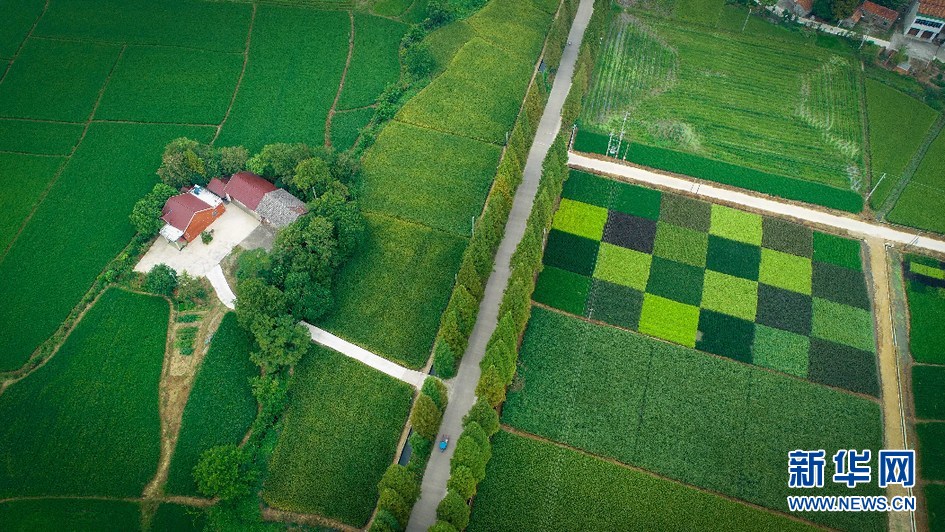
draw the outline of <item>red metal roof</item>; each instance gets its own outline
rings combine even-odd
[[[862,10],[893,22],[898,18],[898,14],[895,10],[882,6],[870,1],[865,1],[860,8]]]
[[[206,188],[211,192],[222,198],[225,197],[225,192],[226,182],[218,178],[211,179]]]
[[[237,200],[251,210],[256,210],[264,195],[277,189],[274,184],[259,176],[251,172],[244,171],[235,174],[226,182],[225,191],[231,198]]]
[[[813,0],[796,0],[796,3],[807,11],[810,12],[812,9],[813,4]]]
[[[163,207],[161,219],[172,226],[182,231],[186,231],[189,224],[194,215],[201,211],[213,209],[211,206],[192,194],[186,192],[169,198]]]
[[[922,0],[919,5],[918,14],[925,15],[945,20],[945,0]]]

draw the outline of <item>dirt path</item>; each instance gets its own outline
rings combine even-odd
[[[349,11],[350,28],[349,35],[349,46],[346,61],[335,97],[327,115],[326,120],[324,134],[324,143],[326,147],[331,148],[331,127],[334,115],[337,111],[337,107],[345,84],[347,75],[351,62],[354,48],[355,28],[353,12]]]
[[[268,507],[263,507],[262,512],[263,520],[270,521],[296,524],[319,528],[325,527],[346,532],[353,532],[359,529],[343,523],[320,516],[311,514],[300,514],[276,509]]]
[[[901,385],[900,363],[894,340],[893,323],[891,310],[892,305],[886,246],[882,239],[868,237],[866,241],[869,264],[868,268],[873,288],[882,404],[884,435],[884,449],[908,449]],[[889,531],[902,531],[913,530],[912,514],[903,512],[889,512]],[[893,485],[886,488],[886,496],[911,496],[911,491],[897,485]]]
[[[190,326],[195,324],[176,324],[177,312],[171,312],[168,336],[160,386],[159,408],[161,423],[161,452],[156,474],[144,489],[143,495],[145,499],[156,499],[162,496],[169,470],[170,462],[180,434],[183,412],[198,370],[208,350],[206,340],[216,331],[226,310],[217,304],[205,313],[199,323],[200,331],[194,341],[195,349],[193,355],[183,356],[177,353],[175,348],[176,332],[179,326]]]

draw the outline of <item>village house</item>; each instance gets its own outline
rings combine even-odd
[[[813,4],[813,0],[789,0],[790,4],[790,10],[795,16],[802,17],[806,17],[812,12]]]
[[[945,24],[945,0],[917,0],[913,4],[904,20],[904,33],[916,39],[929,42],[937,41],[942,37]]]
[[[181,193],[168,199],[163,208],[161,219],[165,222],[165,226],[160,230],[160,234],[171,243],[181,249],[196,238],[214,222],[225,210],[222,200],[217,196],[198,185],[191,188],[184,188]]]
[[[267,180],[251,172],[244,171],[232,175],[229,179],[215,178],[211,180],[207,187],[210,191],[242,208],[263,222],[281,228],[290,224],[308,211],[304,203],[286,190],[279,188]]]
[[[892,9],[882,6],[870,1],[866,1],[857,9],[858,19],[876,28],[889,29],[895,23],[898,18],[898,12]]]

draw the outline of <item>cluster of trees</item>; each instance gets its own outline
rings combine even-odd
[[[154,294],[173,298],[174,302],[179,310],[185,310],[195,307],[207,298],[207,289],[201,280],[186,273],[179,274],[172,268],[162,263],[156,265],[146,274],[142,286],[144,290]]]
[[[371,526],[371,532],[394,532],[406,529],[411,510],[420,493],[420,482],[424,466],[432,450],[447,403],[447,389],[439,379],[429,377],[425,381],[415,402],[410,417],[414,433],[409,437],[412,453],[406,466],[394,464],[389,467],[378,484],[379,498],[377,515]]]

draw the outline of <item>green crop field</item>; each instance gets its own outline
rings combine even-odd
[[[69,155],[82,133],[84,126],[80,124],[49,122],[38,122],[26,120],[0,119],[0,152],[11,152],[41,155]]]
[[[19,193],[0,196],[0,253],[7,248],[24,221],[38,201],[40,196],[64,160],[57,157],[38,157],[27,155],[4,153],[0,153],[0,167],[4,168],[4,175],[12,182],[16,182],[20,188]]]
[[[542,48],[547,30],[551,22],[551,14],[557,9],[558,1],[543,2],[551,6],[542,5],[542,0],[492,0],[472,16],[467,21],[480,37],[495,44],[510,53],[520,55],[529,66],[533,65]]]
[[[28,33],[33,24],[42,13],[44,8],[45,0],[25,0],[17,3],[17,9],[6,9],[3,18],[0,22],[0,58],[9,59],[13,57]]]
[[[945,334],[942,330],[941,324],[945,318],[945,264],[932,259],[910,255],[904,263],[910,318],[910,350],[915,361],[920,363],[945,364]]]
[[[921,469],[921,478],[927,481],[945,481],[945,422],[930,422],[926,423],[916,423]]]
[[[555,529],[580,530],[622,530],[633,524],[653,530],[810,530],[814,527],[683,485],[548,443],[500,431],[493,440],[493,454],[488,466],[486,478],[479,488],[468,531],[510,530],[537,531]]]
[[[250,361],[249,354],[254,348],[253,336],[240,327],[234,313],[228,313],[223,319],[213,338],[210,349],[204,359],[189,396],[182,420],[181,430],[173,456],[165,490],[170,493],[185,495],[198,495],[197,489],[193,479],[192,471],[204,451],[216,445],[240,443],[256,415],[257,403],[252,394],[249,379],[259,373],[258,367]]]
[[[399,16],[413,4],[415,0],[375,0],[373,8],[376,13],[387,16]]]
[[[945,485],[941,484],[926,484],[925,489],[925,495],[929,518],[929,530],[937,532],[945,529]]]
[[[901,178],[908,163],[928,133],[929,128],[936,119],[936,111],[919,101],[887,85],[873,79],[866,79],[867,110],[869,121],[871,166],[875,184],[885,173],[886,177],[870,198],[871,205],[880,206],[892,188]],[[902,116],[910,116],[910,121],[903,121]]]
[[[331,136],[332,146],[338,150],[345,150],[353,146],[357,140],[360,133],[360,129],[367,125],[375,113],[373,108],[364,108],[361,109],[345,111],[337,113],[333,116],[331,129]]]
[[[320,326],[366,349],[413,368],[421,368],[427,362],[442,312],[446,305],[466,242],[462,239],[419,225],[380,215],[368,214],[366,235],[359,251],[338,275],[336,308]]]
[[[227,52],[243,52],[252,12],[251,5],[229,2],[206,2],[199,0],[175,0],[171,2],[153,2],[149,0],[98,0],[92,10],[87,2],[73,0],[52,3],[35,30],[34,36],[52,37],[77,40],[175,46]]]
[[[375,370],[323,347],[314,346],[296,368],[285,425],[272,458],[263,496],[267,503],[278,508],[301,513],[315,513],[359,527],[367,522],[376,504],[378,480],[393,459],[396,446],[406,421],[413,394],[412,388]]]
[[[365,210],[395,217],[461,236],[469,236],[471,229],[471,219],[479,215],[496,171],[500,150],[497,146],[459,136],[446,134],[398,122],[392,122],[383,130],[376,143],[363,159],[364,191],[362,206]]]
[[[206,124],[217,124],[223,120],[242,68],[243,58],[241,54],[185,50],[177,48],[150,46],[128,46],[117,65],[96,114],[97,119]]]
[[[342,92],[338,105],[339,109],[351,109],[373,104],[386,85],[396,80],[400,74],[400,64],[398,54],[399,43],[407,28],[404,24],[389,19],[358,13],[354,15],[354,49]]]
[[[850,57],[810,46],[799,55],[795,45],[772,39],[761,40],[748,36],[689,26],[683,27],[651,17],[634,18],[626,14],[613,15],[611,25],[597,64],[581,119],[582,129],[605,134],[623,131],[625,141],[615,156],[624,158],[628,147],[639,144],[679,150],[728,163],[804,180],[844,190],[862,191],[862,120],[860,116],[858,66]],[[693,13],[699,18],[710,18],[719,5],[700,2],[708,13]]]
[[[122,47],[115,45],[82,43],[36,39],[29,39],[20,56],[13,64],[0,89],[0,116],[80,122],[88,119],[104,82],[119,56]]]
[[[912,386],[915,403],[915,414],[918,419],[928,420],[945,421],[945,397],[942,393],[945,388],[945,366],[931,365],[914,365],[912,369]]]
[[[860,242],[818,232],[799,225],[721,206],[650,190],[574,171],[567,182],[547,241],[542,272],[534,296],[536,301],[559,309],[697,349],[856,392],[878,396],[871,304],[861,267]]]
[[[945,133],[940,133],[930,147],[917,170],[893,209],[889,214],[888,219],[893,222],[945,234],[945,211],[942,207],[945,196]]]
[[[0,497],[55,495],[86,495],[139,497],[145,485],[155,474],[160,450],[161,429],[158,411],[158,390],[165,348],[169,306],[164,299],[111,289],[104,293],[49,362],[22,381],[10,386],[0,397],[0,417],[5,421],[0,427]]]
[[[521,350],[518,379],[522,387],[511,392],[503,410],[503,422],[520,429],[665,476],[777,510],[787,511],[785,497],[791,493],[784,479],[787,453],[794,449],[826,449],[829,456],[837,449],[856,448],[879,449],[883,439],[879,404],[849,394],[749,366],[742,365],[619,329],[590,323],[556,312],[534,307]],[[823,514],[803,516],[832,527],[863,530],[881,528],[883,515]],[[828,484],[821,494],[850,494],[846,487]],[[860,494],[877,494],[879,489],[874,485],[861,489]]]
[[[175,504],[164,503],[160,505],[152,518],[151,525],[152,532],[199,532],[205,529],[205,520],[204,510],[192,507]]]
[[[41,342],[51,335],[90,286],[103,267],[124,247],[135,233],[127,217],[135,202],[152,188],[157,179],[153,172],[159,166],[164,144],[180,135],[207,141],[213,129],[183,126],[95,123],[53,187],[0,263],[0,300],[7,302],[0,306],[0,344],[5,346],[0,355],[0,370],[11,370],[20,367]],[[54,270],[56,275],[36,275]],[[93,212],[95,222],[89,222]]]
[[[140,530],[141,510],[138,503],[110,500],[44,499],[32,499],[0,503],[0,522],[5,530],[11,532],[28,532],[48,530],[89,531],[107,531],[122,532]]]
[[[339,11],[318,11],[310,9],[263,4],[258,7],[253,32],[249,63],[230,115],[218,140],[219,145],[241,145],[256,151],[266,144],[276,142],[320,142],[324,137],[325,120],[335,97],[347,57],[350,29],[349,14]],[[319,38],[300,40],[297,36],[318,31]]]

